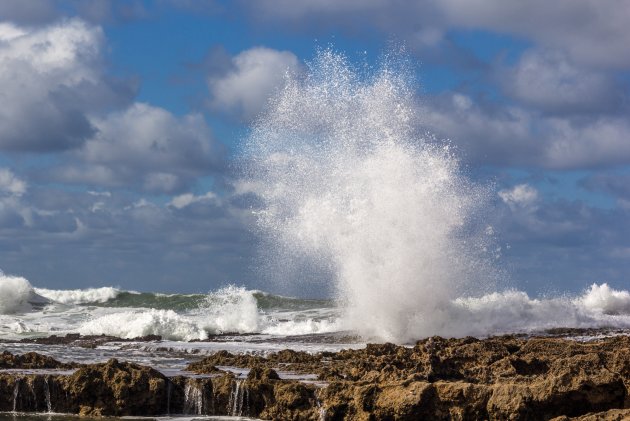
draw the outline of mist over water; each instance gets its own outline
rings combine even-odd
[[[306,75],[288,75],[286,86],[272,99],[267,110],[257,121],[247,144],[248,174],[265,206],[258,214],[258,225],[262,233],[280,250],[302,256],[329,269],[338,299],[343,306],[345,326],[366,336],[387,340],[404,341],[444,331],[444,319],[453,300],[462,295],[479,294],[493,290],[497,276],[486,254],[488,238],[478,228],[488,190],[471,182],[463,175],[458,161],[447,143],[440,144],[418,133],[414,92],[416,88],[412,73],[399,58],[387,59],[374,71],[353,68],[342,55],[325,49],[309,65]]]

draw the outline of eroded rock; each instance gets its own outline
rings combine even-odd
[[[473,338],[449,339],[434,337],[420,341],[412,347],[389,344],[372,344],[363,349],[313,355],[287,350],[267,356],[235,355],[222,351],[191,364],[187,369],[207,376],[167,378],[151,368],[112,360],[106,363],[83,366],[71,375],[19,375],[0,372],[0,411],[22,410],[27,411],[42,410],[42,396],[47,396],[55,411],[91,415],[147,415],[174,414],[247,416],[278,420],[410,420],[425,419],[448,420],[533,420],[544,419],[615,420],[630,416],[630,338],[623,336],[585,343],[557,338],[522,338],[506,336],[481,340]],[[37,355],[17,356],[2,354],[5,365],[39,367],[56,366],[54,362]],[[316,374],[320,382],[282,380],[276,370]],[[219,368],[225,366],[249,368],[248,378],[240,378]]]

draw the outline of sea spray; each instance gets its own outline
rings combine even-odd
[[[255,123],[247,143],[245,156],[247,183],[263,201],[263,209],[257,213],[258,226],[265,237],[273,242],[276,250],[283,250],[320,265],[331,272],[338,297],[344,308],[344,326],[369,337],[402,342],[444,331],[451,301],[463,294],[482,293],[490,288],[494,273],[484,254],[485,238],[472,228],[485,202],[487,190],[466,180],[448,144],[438,144],[418,132],[414,92],[416,88],[410,71],[395,60],[388,60],[370,76],[353,69],[344,56],[325,49],[309,65],[305,75],[287,75],[286,84],[270,102],[268,108]]]
[[[26,279],[22,277],[6,275],[0,270],[0,314],[8,314],[30,310],[32,306],[29,301],[35,298],[36,295],[30,283]]]

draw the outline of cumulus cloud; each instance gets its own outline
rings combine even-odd
[[[543,111],[557,113],[586,112],[599,112],[613,110],[622,103],[624,88],[617,83],[612,75],[592,70],[582,66],[578,66],[561,52],[548,50],[529,50],[522,55],[516,65],[508,70],[504,76],[504,87],[508,94],[516,99]]]
[[[208,75],[208,86],[211,96],[211,106],[217,110],[234,113],[244,119],[251,119],[259,113],[275,89],[281,86],[287,72],[299,72],[300,64],[298,58],[292,53],[288,51],[280,51],[263,47],[256,47],[239,53],[231,59],[231,66],[228,71]]]
[[[617,115],[569,116],[544,115],[535,110],[516,105],[501,105],[476,100],[470,96],[455,92],[427,98],[422,104],[421,115],[425,126],[434,133],[452,140],[459,148],[465,160],[478,164],[490,164],[503,166],[516,165],[527,165],[551,169],[593,168],[597,166],[630,164],[630,121],[624,116]]]
[[[527,184],[519,184],[510,189],[503,189],[498,192],[499,197],[512,209],[525,208],[533,208],[539,198],[538,191],[533,187]]]
[[[184,208],[192,204],[197,203],[214,200],[218,199],[217,195],[212,192],[208,192],[205,194],[197,196],[191,193],[187,193],[173,197],[173,198],[168,204],[168,205],[178,209]]]
[[[448,138],[456,145],[466,161],[481,164],[509,165],[535,162],[540,159],[544,145],[540,142],[532,141],[530,129],[535,122],[534,116],[528,111],[516,106],[495,106],[491,103],[477,102],[470,96],[457,92],[427,97],[421,105],[420,114],[423,123],[427,129],[441,137]]]
[[[27,186],[26,182],[16,176],[12,171],[7,168],[0,168],[0,194],[20,196],[26,192]]]
[[[72,159],[66,165],[55,169],[53,175],[57,180],[69,183],[87,184],[108,187],[123,187],[158,193],[169,193],[183,189],[196,180],[200,176],[219,172],[223,168],[224,150],[222,145],[214,138],[202,115],[194,114],[178,117],[161,108],[142,103],[136,103],[125,110],[111,113],[101,118],[95,118],[91,120],[97,130],[95,135],[86,142],[81,149],[68,156]]]
[[[108,106],[127,102],[134,93],[134,88],[130,85],[115,82],[104,77],[101,64],[101,51],[103,47],[103,34],[101,28],[90,26],[79,20],[71,20],[40,28],[21,27],[8,23],[0,23],[0,97],[4,106],[0,109],[0,151],[55,151],[76,148],[96,132],[86,113],[102,110]]]

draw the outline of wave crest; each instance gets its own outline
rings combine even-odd
[[[150,335],[159,335],[165,339],[186,341],[207,339],[207,333],[191,320],[170,310],[160,310],[151,309],[140,311],[126,311],[102,316],[84,323],[77,331],[84,335],[99,335],[103,334],[128,339]]]
[[[111,287],[103,287],[99,288],[95,288],[68,290],[54,290],[42,288],[34,288],[35,292],[40,295],[58,303],[70,305],[97,303],[105,303],[118,297],[121,292],[119,289]]]
[[[207,331],[214,333],[224,333],[228,332],[247,333],[257,332],[261,323],[261,318],[254,292],[243,287],[238,287],[230,285],[209,294],[207,298],[206,306],[200,309],[206,320],[204,327]]]
[[[36,294],[33,288],[28,280],[22,277],[6,275],[0,271],[0,314],[11,314],[25,311],[29,311],[33,308],[33,304],[46,304],[47,300]]]
[[[590,288],[580,299],[581,304],[587,309],[609,315],[626,315],[630,314],[630,292],[623,290],[624,291],[615,290],[608,286],[609,285],[605,283],[600,285],[592,284]]]

